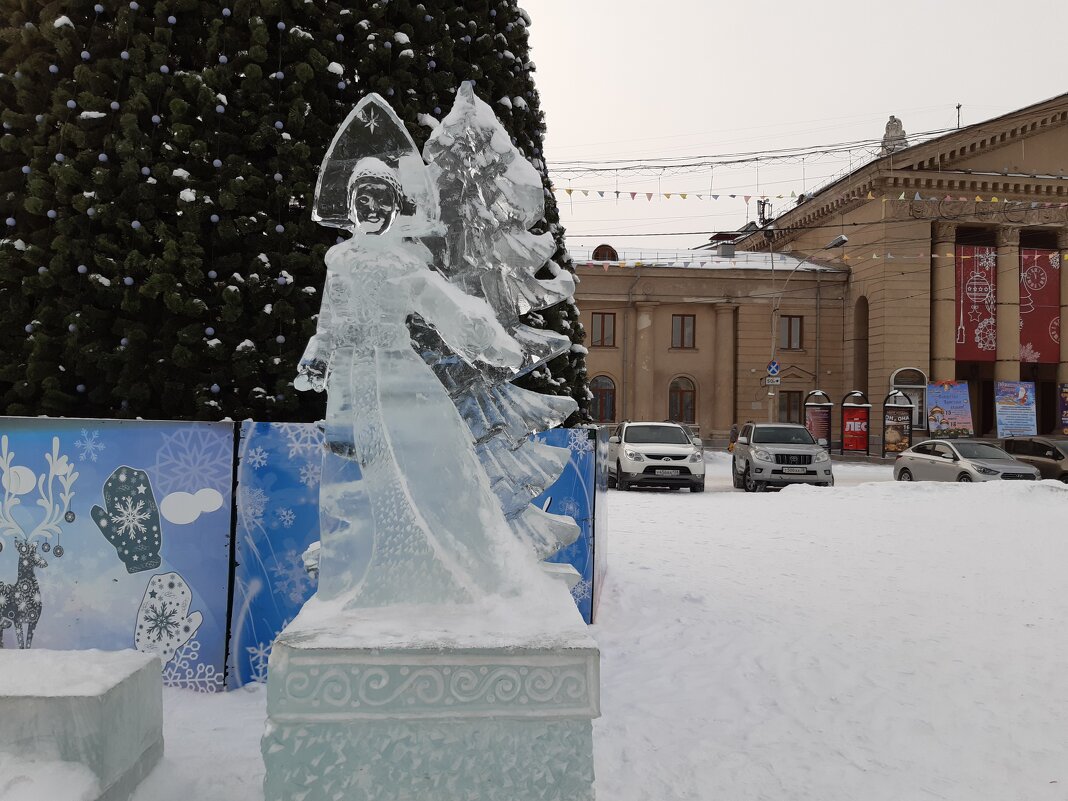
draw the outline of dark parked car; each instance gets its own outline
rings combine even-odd
[[[1009,438],[1002,441],[1003,448],[1016,459],[1038,469],[1043,479],[1052,479],[1068,483],[1068,437],[1042,436]]]

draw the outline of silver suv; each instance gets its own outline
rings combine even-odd
[[[780,487],[791,484],[806,483],[818,486],[833,486],[834,481],[829,453],[817,444],[807,429],[802,425],[783,423],[747,423],[740,432],[733,451],[732,472],[734,487],[743,489],[747,492],[762,492],[769,486]]]
[[[673,488],[688,487],[691,492],[703,492],[705,487],[705,469],[702,442],[681,424],[669,422],[624,422],[617,426],[609,440],[609,485],[626,491],[635,486],[652,486]]]

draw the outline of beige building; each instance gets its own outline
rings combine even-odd
[[[1060,263],[1068,238],[1068,94],[913,146],[894,150],[806,198],[767,227],[740,237],[734,257],[695,251],[687,262],[621,263],[607,245],[577,267],[582,280],[577,295],[587,333],[589,371],[598,419],[678,419],[697,424],[706,438],[722,437],[733,423],[751,419],[801,420],[803,400],[810,390],[824,390],[837,405],[848,390],[864,391],[873,404],[873,438],[878,438],[882,399],[896,382],[917,401],[917,425],[926,426],[925,381],[968,380],[976,427],[983,433],[994,430],[993,395],[995,380],[1035,381],[1040,433],[1057,425],[1058,383],[1068,383],[1068,347],[1058,337],[1068,303],[1068,280],[1060,280]],[[766,366],[773,357],[781,366],[779,385],[765,384]],[[842,234],[849,239],[843,247],[827,247]]]

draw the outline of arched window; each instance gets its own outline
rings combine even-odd
[[[606,244],[601,244],[593,250],[592,261],[618,261],[619,259],[617,252],[614,248]]]
[[[900,368],[893,373],[890,380],[890,388],[900,391],[909,398],[914,407],[913,418],[913,425],[914,429],[926,430],[928,426],[927,411],[927,393],[928,379],[924,372],[916,368]]]
[[[601,375],[592,379],[589,385],[593,396],[590,411],[594,421],[600,423],[615,422],[615,383],[606,376]]]
[[[671,382],[669,390],[669,419],[676,422],[695,424],[695,385],[690,379],[683,377],[678,377]]]

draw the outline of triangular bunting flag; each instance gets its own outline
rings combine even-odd
[[[952,197],[949,195],[948,195],[942,200],[947,201],[952,201]]]
[[[617,201],[620,195],[620,191],[616,190],[614,194],[615,194]]]
[[[873,260],[877,260],[879,259],[879,255],[878,254],[873,252],[872,258]]]
[[[566,189],[564,190],[569,197],[571,196],[574,190],[572,189]]]
[[[695,196],[700,200],[703,200],[703,195],[699,194]]]
[[[665,199],[670,199],[672,195],[672,193],[665,193],[664,195]]]
[[[867,193],[866,199],[870,200],[875,199],[872,190]]]
[[[885,259],[888,260],[894,260],[895,257],[894,257],[892,253],[887,252],[885,255]]]
[[[684,200],[687,198],[687,194],[685,193],[680,193],[680,198]]]
[[[731,194],[727,196],[732,199],[736,199],[737,197],[737,195],[735,194]]]
[[[990,202],[995,203],[999,202],[998,198],[995,196],[996,197],[992,197]]]
[[[921,196],[919,192],[916,192],[914,197],[913,199],[914,201],[918,201],[922,200]]]
[[[630,198],[633,200],[636,198],[637,192],[631,192],[630,194]]]
[[[647,200],[651,201],[652,197],[653,197],[653,193],[646,193]]]
[[[745,196],[744,197],[744,201],[748,204],[750,201],[752,197],[751,195],[747,195]]]
[[[795,191],[791,191],[790,196],[792,198],[796,198],[797,196]]]
[[[599,191],[596,193],[600,196],[599,197],[603,198],[605,193],[603,192],[605,191]]]
[[[983,199],[979,196],[978,195],[975,197],[975,201],[978,202],[983,202]]]
[[[587,190],[582,190],[582,192],[584,196],[588,196],[589,195],[589,191]]]
[[[715,195],[711,195],[711,199],[714,200],[718,200],[720,196],[717,194]]]
[[[781,194],[780,194],[775,197],[778,199],[782,199],[784,196]]]
[[[905,200],[905,194],[903,191],[899,196],[898,200]]]

